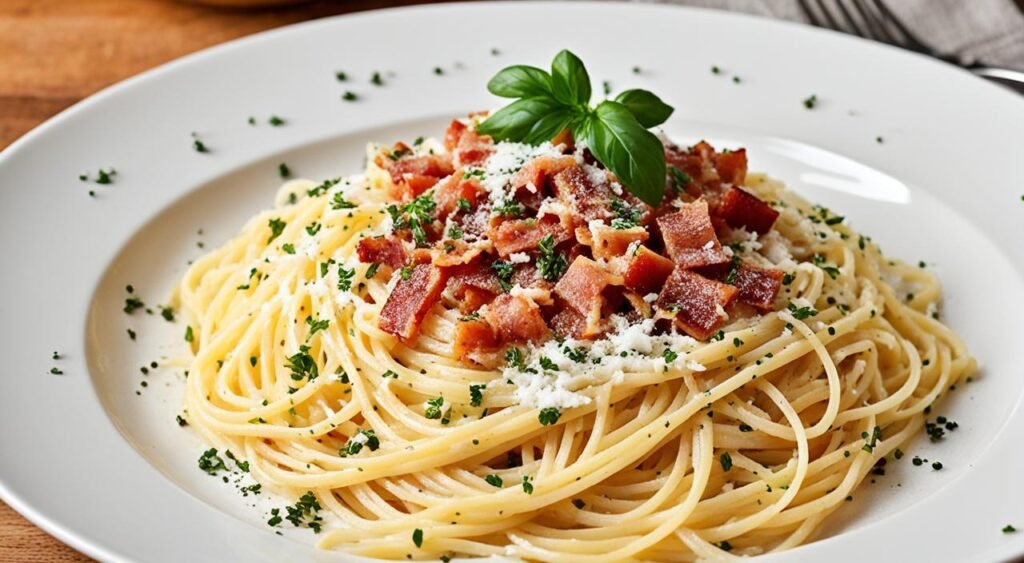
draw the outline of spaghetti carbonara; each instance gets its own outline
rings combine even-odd
[[[427,559],[499,555],[539,561],[691,560],[766,553],[805,543],[880,462],[922,430],[926,410],[975,368],[959,337],[937,319],[940,285],[930,272],[889,257],[830,210],[812,205],[767,176],[747,174],[745,151],[717,151],[706,143],[681,148],[666,141],[666,195],[657,209],[635,199],[582,147],[565,138],[537,145],[490,141],[466,119],[455,121],[443,140],[371,147],[366,173],[343,179],[287,182],[273,207],[253,218],[234,239],[195,262],[179,285],[178,297],[193,336],[185,405],[188,420],[206,442],[243,458],[263,488],[305,503],[292,523],[315,521],[321,546],[384,559]]]

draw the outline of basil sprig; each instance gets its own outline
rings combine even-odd
[[[647,129],[665,122],[674,110],[650,91],[638,89],[624,91],[613,100],[604,100],[594,107],[589,104],[592,94],[590,79],[582,61],[568,50],[561,50],[553,60],[550,73],[535,67],[520,65],[505,67],[488,82],[488,91],[497,96],[517,100],[498,110],[477,126],[478,133],[489,135],[498,141],[509,141],[537,144],[550,140],[563,130],[569,129],[576,140],[582,140],[598,160],[614,173],[630,192],[643,201],[653,206],[660,204],[665,187],[666,169],[663,147],[659,139]]]

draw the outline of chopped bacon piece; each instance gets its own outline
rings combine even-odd
[[[723,322],[724,308],[735,298],[738,291],[735,287],[709,279],[678,266],[669,277],[656,302],[659,308],[665,311],[676,311],[675,322],[678,327],[694,338],[705,341]]]
[[[464,234],[476,238],[486,238],[491,228],[492,222],[491,212],[490,208],[482,206],[476,206],[473,211],[466,215],[459,215],[458,219]]]
[[[606,220],[614,217],[610,204],[614,194],[607,183],[594,184],[585,170],[580,166],[573,166],[562,171],[554,176],[553,182],[557,197],[573,212],[578,222],[585,225],[592,220]]]
[[[549,325],[554,334],[561,338],[584,338],[587,326],[587,322],[585,317],[570,307],[566,306],[564,302],[560,300],[555,305],[560,309],[550,318]]]
[[[741,149],[730,151],[720,153],[714,156],[714,165],[722,182],[727,183],[740,185],[745,182],[747,171],[747,158],[745,149]]]
[[[674,269],[674,263],[669,259],[645,247],[639,247],[636,252],[631,258],[623,274],[625,287],[642,295],[657,292]]]
[[[531,251],[537,248],[539,242],[548,235],[552,236],[556,244],[568,240],[573,236],[562,226],[557,217],[546,217],[540,220],[532,219],[503,221],[493,231],[491,237],[496,250],[503,257],[513,253],[524,251]]]
[[[433,177],[435,180],[450,175],[454,171],[451,156],[440,154],[416,156],[412,154],[405,154],[395,159],[392,155],[379,154],[376,159],[378,166],[388,171],[394,182],[398,183],[403,181],[408,175]]]
[[[485,252],[484,246],[475,243],[471,244],[463,240],[447,240],[443,248],[435,248],[433,259],[433,263],[438,266],[447,267],[455,266],[469,263],[474,261]]]
[[[500,342],[504,343],[513,342],[540,342],[548,337],[549,331],[538,306],[530,300],[508,294],[500,294],[488,307],[485,316],[494,328]]]
[[[360,261],[364,263],[375,263],[387,265],[393,268],[401,268],[406,262],[408,257],[401,241],[394,237],[380,237],[362,238],[357,245],[357,253]]]
[[[578,256],[555,286],[555,293],[571,307],[585,318],[586,324],[583,334],[589,336],[598,333],[603,306],[605,301],[603,294],[606,288],[613,285],[621,285],[622,278],[607,271],[594,261],[584,256]]]
[[[782,271],[774,269],[767,269],[754,266],[746,262],[741,262],[734,275],[733,281],[738,290],[738,300],[751,305],[763,311],[771,311],[774,307],[774,300],[781,286],[781,282],[784,275]]]
[[[398,337],[407,343],[415,337],[424,318],[430,309],[438,300],[446,282],[446,275],[444,270],[429,264],[420,264],[412,267],[408,279],[401,279],[390,294],[380,313],[379,325],[382,330]]]
[[[717,214],[723,218],[729,226],[736,228],[743,228],[759,234],[764,234],[770,231],[779,213],[756,196],[745,190],[734,186],[726,193],[717,209]]]
[[[447,268],[448,276],[448,286],[453,297],[458,300],[462,300],[470,287],[480,291],[484,291],[490,294],[491,298],[502,291],[496,275],[492,268],[480,260],[471,263]]]
[[[482,319],[460,319],[455,325],[455,333],[453,347],[454,354],[462,361],[471,360],[475,353],[496,348],[498,344],[494,329],[488,322]]]
[[[512,177],[510,185],[513,189],[518,190],[532,185],[538,191],[543,191],[546,179],[552,177],[566,169],[576,165],[575,160],[572,156],[563,156],[557,157],[545,155],[535,158],[527,163]]]
[[[689,269],[727,262],[729,258],[722,249],[710,219],[707,202],[700,200],[685,204],[678,212],[658,217],[657,223],[665,243],[666,251],[679,266]]]
[[[708,143],[701,141],[686,151],[671,145],[665,147],[665,156],[667,165],[674,167],[685,173],[690,180],[686,187],[687,193],[694,197],[699,197],[708,191],[716,191],[721,181],[713,162],[714,150]]]
[[[457,170],[453,175],[442,181],[438,184],[433,195],[433,199],[436,204],[436,211],[438,219],[443,222],[449,215],[459,209],[459,200],[465,200],[470,204],[471,208],[475,208],[486,192],[475,177],[467,178]]]
[[[493,151],[493,140],[488,136],[481,136],[474,130],[457,120],[453,120],[446,132],[444,144],[454,157],[455,163],[459,166],[481,166]]]
[[[649,238],[649,234],[645,228],[639,226],[627,229],[617,229],[603,224],[599,226],[595,225],[589,229],[592,241],[592,252],[595,258],[611,259],[625,254],[630,245],[635,242],[643,243]]]
[[[450,152],[454,151],[458,144],[463,132],[467,130],[468,126],[456,118],[450,124],[445,133],[444,142],[445,148]]]

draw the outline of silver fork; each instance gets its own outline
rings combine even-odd
[[[903,48],[939,59],[966,69],[979,76],[986,78],[1024,94],[1024,72],[1018,70],[988,66],[977,60],[963,60],[959,57],[940,52],[923,41],[904,25],[894,13],[880,0],[813,0],[814,7],[811,0],[798,0],[798,3],[812,25],[847,33],[851,31],[859,36]]]

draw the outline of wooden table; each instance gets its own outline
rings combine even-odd
[[[172,0],[1,0],[0,9],[0,149],[60,111],[103,88],[142,71],[200,49],[252,33],[300,21],[355,11],[417,3],[409,0],[346,0],[310,2],[289,7],[240,10],[210,8]],[[11,563],[89,561],[86,557],[59,542],[0,502],[0,561]]]

